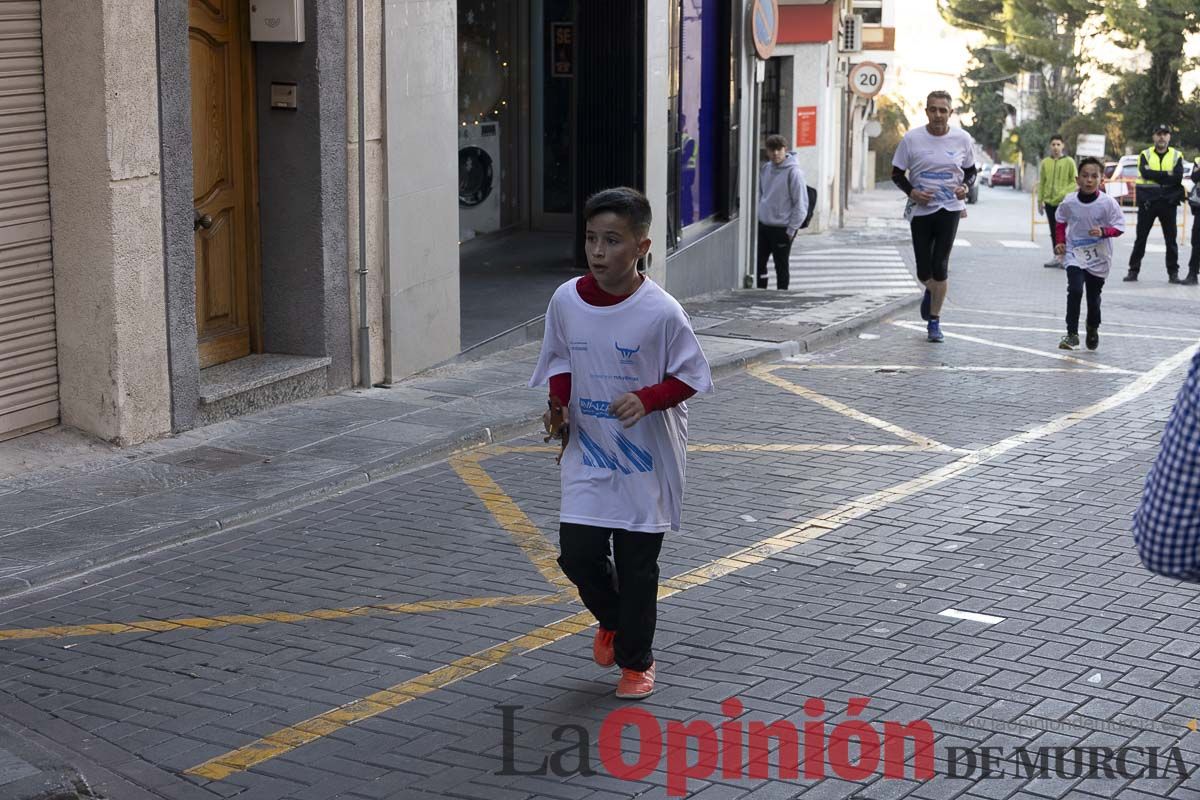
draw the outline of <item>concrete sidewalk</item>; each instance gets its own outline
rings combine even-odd
[[[466,363],[458,363],[417,375],[386,388],[354,390],[279,407],[137,447],[117,449],[94,443],[61,449],[56,458],[40,455],[69,433],[47,432],[0,444],[0,464],[8,463],[9,476],[0,483],[0,596],[10,595],[127,558],[187,542],[223,529],[284,511],[443,458],[457,450],[503,440],[539,426],[546,390],[526,388],[539,348],[535,343]],[[914,280],[912,291],[822,295],[737,289],[684,303],[716,375],[728,374],[751,363],[807,351],[915,304],[920,297]],[[806,236],[797,246],[838,244],[853,248],[856,234]],[[12,467],[22,456],[34,463],[25,469]]]

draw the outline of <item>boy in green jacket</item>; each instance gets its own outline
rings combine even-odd
[[[1056,210],[1066,196],[1075,190],[1077,170],[1074,160],[1064,154],[1065,146],[1063,138],[1056,133],[1050,140],[1050,155],[1042,160],[1039,169],[1039,179],[1038,200],[1049,223],[1052,251],[1054,247],[1054,237],[1056,226]],[[1056,255],[1043,265],[1048,268],[1062,268],[1062,260]]]

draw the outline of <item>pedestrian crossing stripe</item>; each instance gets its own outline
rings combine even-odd
[[[1000,244],[1005,247],[1017,249],[1040,249],[1040,245],[1034,242],[1021,240],[1000,240]]]
[[[891,294],[907,292],[915,288],[914,278],[896,246],[876,247],[857,248],[827,248],[812,250],[793,250],[789,257],[790,279],[789,289],[793,291],[856,294],[886,293]],[[773,268],[768,267],[767,288],[772,289],[778,285]]]

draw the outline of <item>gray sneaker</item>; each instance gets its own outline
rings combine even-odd
[[[1078,348],[1080,344],[1080,340],[1078,334],[1067,334],[1062,337],[1059,343],[1059,349],[1068,350],[1073,350]]]
[[[1061,268],[1063,265],[1061,261],[1056,258],[1044,263],[1044,268]]]

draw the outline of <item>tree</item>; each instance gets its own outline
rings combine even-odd
[[[1006,78],[1011,77],[1011,73],[1005,73],[996,63],[996,46],[986,46],[970,50],[974,61],[964,75],[962,87],[962,104],[957,111],[969,114],[973,117],[971,124],[963,127],[985,151],[994,158],[1001,143],[1005,122],[1010,111],[1003,99],[1003,86]]]
[[[881,179],[885,179],[891,175],[891,164],[894,153],[904,135],[909,128],[909,122],[901,106],[893,100],[885,96],[876,100],[875,119],[881,124],[882,132],[872,140],[871,148],[875,154],[875,175]]]
[[[1130,79],[1129,86],[1138,90],[1132,95],[1138,102],[1136,106],[1125,109],[1125,121],[1147,129],[1160,122],[1178,127],[1183,120],[1183,99],[1180,78],[1189,65],[1184,55],[1184,46],[1188,34],[1200,31],[1200,5],[1194,0],[1108,0],[1104,17],[1110,29],[1120,35],[1119,44],[1130,49],[1144,48],[1151,56],[1150,70],[1141,74],[1142,80]],[[1130,130],[1128,135],[1142,137],[1142,132]]]
[[[1081,42],[1081,34],[1089,20],[1102,11],[1100,0],[938,0],[939,11],[948,22],[957,26],[981,31],[1003,46],[1004,52],[992,59],[998,68],[1011,72],[1029,72],[1040,76],[1036,100],[1039,117],[1047,129],[1054,129],[1076,113],[1083,76],[1083,67],[1090,62]]]

